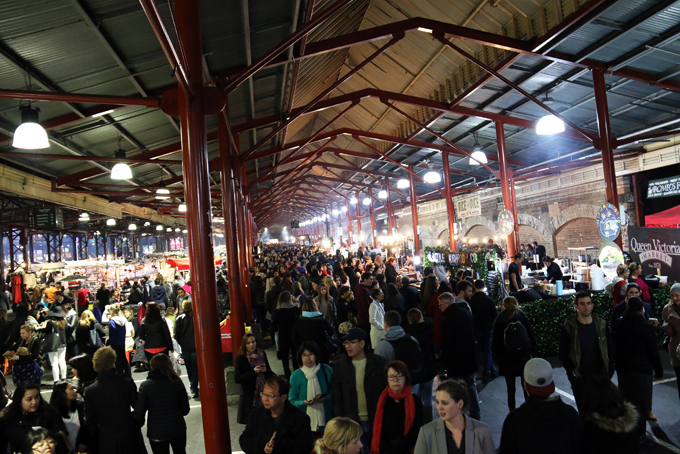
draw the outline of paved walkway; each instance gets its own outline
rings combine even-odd
[[[656,442],[656,446],[642,451],[650,454],[673,453],[680,454],[680,408],[674,372],[667,359],[667,354],[661,351],[665,372],[663,378],[655,382],[653,410],[658,419],[658,423],[648,423],[647,429],[650,437]],[[479,394],[481,403],[482,420],[492,428],[495,446],[499,447],[502,424],[508,413],[505,380],[501,377],[484,386],[478,381]],[[187,453],[194,454],[205,453],[202,425],[201,402],[190,399],[191,410],[186,419],[188,435]],[[563,369],[556,358],[549,358],[554,367],[554,378],[557,390],[565,402],[575,407],[569,383]],[[228,412],[229,416],[231,441],[233,452],[240,451],[238,438],[245,427],[236,423],[237,404],[229,405]],[[266,350],[273,371],[283,375],[283,369],[280,361],[276,359],[276,354],[271,344]],[[138,385],[146,378],[147,373],[133,373],[133,377]],[[518,383],[516,400],[518,406],[525,402]],[[43,383],[51,383],[51,370],[48,370],[43,378]],[[43,389],[42,396],[49,400],[51,389]],[[182,378],[188,391],[189,386],[186,374]],[[13,388],[10,377],[8,377],[9,387]],[[147,440],[147,449],[151,452]],[[146,435],[146,428],[142,430]]]

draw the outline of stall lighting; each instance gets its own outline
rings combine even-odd
[[[121,180],[128,179],[132,178],[132,173],[130,168],[128,164],[120,162],[115,164],[111,172],[111,178],[115,180]],[[125,159],[126,156],[125,151],[120,148],[115,152],[115,157],[121,159]]]
[[[155,198],[163,200],[164,199],[169,199],[169,191],[166,187],[165,183],[161,180],[156,191],[156,195]]]
[[[39,108],[29,105],[20,107],[22,123],[17,128],[14,133],[13,142],[13,147],[23,149],[42,149],[50,147],[47,134],[45,130],[39,123]]]
[[[156,228],[157,231],[161,231],[163,230],[163,226],[162,225],[158,225]]]
[[[403,178],[399,180],[398,179],[397,186],[400,189],[405,189],[410,187],[410,184],[408,180]]]
[[[378,198],[383,200],[386,199],[387,199],[387,191],[385,190],[380,190],[378,194]]]
[[[137,228],[136,224],[132,223],[130,225],[129,223],[128,230],[134,231],[132,230],[137,230]]]
[[[108,226],[115,226],[116,224],[116,220],[112,218],[108,218],[110,219],[107,219],[106,224]]]
[[[540,119],[536,125],[536,135],[552,135],[560,133],[565,131],[565,127],[563,121],[553,115],[546,115]]]

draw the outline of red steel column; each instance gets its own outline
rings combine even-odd
[[[237,193],[238,225],[240,261],[241,282],[243,299],[245,311],[245,319],[248,325],[252,325],[253,321],[252,316],[249,271],[247,229],[245,196],[241,193]],[[238,169],[237,174],[239,177],[241,192],[243,190],[244,174],[244,166],[242,161],[239,157],[234,157],[234,166]]]
[[[505,143],[504,128],[503,123],[497,121],[495,124],[496,130],[500,170],[500,175],[503,205],[512,212],[516,223],[517,215],[515,208],[512,205],[512,197],[510,189],[510,180],[508,175],[507,158],[507,152]],[[517,232],[513,231],[507,240],[507,248],[508,256],[511,257],[516,253],[516,236]]]
[[[391,236],[395,234],[395,229],[394,216],[391,198],[391,192],[389,182],[389,177],[385,177],[385,189],[387,193],[386,205],[388,225],[389,229],[388,236]]]
[[[218,121],[218,136],[221,166],[222,195],[227,267],[231,307],[230,319],[232,346],[239,346],[245,333],[245,323],[243,299],[240,284],[241,280],[238,262],[238,242],[236,224],[236,217],[235,196],[236,192],[235,179],[230,151],[231,143],[229,139],[225,118],[221,115],[217,115]],[[232,348],[232,355],[235,362],[239,353],[237,348]]]
[[[356,214],[358,229],[357,241],[357,245],[360,247],[362,246],[361,233],[361,222],[360,205],[361,201],[357,199],[356,210]]]
[[[604,178],[607,201],[618,208],[619,204],[617,191],[615,170],[613,154],[614,148],[612,140],[607,98],[607,90],[604,75],[604,71],[598,70],[592,70],[597,113],[598,126],[600,138],[599,143],[601,151],[603,163]],[[614,241],[619,247],[622,247],[622,238],[620,234]]]
[[[445,187],[445,191],[446,205],[448,217],[448,225],[451,251],[457,251],[456,242],[454,237],[455,233],[454,232],[455,218],[454,207],[452,199],[449,166],[449,155],[446,151],[442,152],[443,168]]]
[[[377,233],[376,229],[374,212],[373,201],[371,201],[371,203],[369,207],[370,223],[371,227],[372,247],[373,249],[377,248]]]
[[[200,0],[181,0],[176,2],[177,34],[182,38],[182,47],[190,75],[189,83],[194,96],[190,96],[184,89],[179,89],[179,98],[184,181],[186,186],[187,221],[188,233],[187,237],[191,269],[193,307],[199,378],[203,404],[201,408],[206,452],[229,452],[231,444],[227,408],[226,392],[217,307],[215,303],[217,299],[214,268],[214,255],[212,241],[211,203],[203,83],[203,65],[201,35]]]
[[[346,205],[347,209],[346,214],[347,229],[348,247],[352,245],[352,234],[351,236],[352,228],[351,221],[349,211],[349,203],[346,199]]]
[[[410,164],[409,168],[411,172],[409,172],[410,194],[410,199],[412,215],[413,224],[414,248],[414,256],[419,255],[420,251],[420,242],[418,232],[418,224],[417,201],[417,197],[415,192],[414,171],[414,166]]]
[[[512,198],[513,213],[515,213],[514,219],[515,245],[515,251],[521,252],[519,241],[520,241],[519,236],[518,211],[518,207],[516,199],[515,183],[514,178],[511,177],[510,180],[511,200]]]

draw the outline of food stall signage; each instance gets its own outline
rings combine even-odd
[[[40,208],[32,210],[29,216],[29,228],[34,229],[45,229],[62,228],[64,227],[63,214],[63,209],[54,207],[52,208]]]
[[[621,228],[621,219],[619,211],[617,207],[610,203],[601,204],[596,216],[596,221],[598,232],[605,241],[614,241],[619,236]]]
[[[647,199],[680,195],[680,176],[675,177],[667,178],[657,180],[649,181],[648,186]]]
[[[468,197],[455,199],[455,211],[459,218],[466,218],[481,215],[481,199],[480,195],[477,195]]]

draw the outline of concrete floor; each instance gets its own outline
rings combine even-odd
[[[653,410],[659,421],[655,423],[648,423],[648,436],[656,442],[655,446],[642,451],[650,454],[673,453],[680,454],[680,405],[674,372],[667,359],[667,354],[662,351],[662,359],[665,369],[664,378],[655,382]],[[499,447],[502,424],[508,413],[505,380],[501,377],[484,386],[478,381],[479,394],[481,403],[482,420],[492,428],[495,446]],[[187,453],[194,454],[205,453],[202,425],[201,402],[190,399],[191,410],[186,419],[188,434]],[[558,358],[549,358],[554,367],[554,379],[557,390],[563,401],[575,407],[570,386],[563,368],[559,364]],[[235,404],[230,404],[228,409],[232,450],[236,452],[240,451],[238,439],[245,426],[236,423],[237,399],[231,399]],[[273,346],[265,344],[267,353],[272,369],[279,374],[283,374],[282,363],[277,359]],[[147,373],[133,373],[133,377],[138,386],[146,377]],[[518,407],[524,400],[518,382],[516,399]],[[52,383],[51,370],[47,370],[42,381],[47,384]],[[46,388],[42,392],[43,397],[49,400],[51,390]],[[189,385],[186,375],[181,375],[188,391]],[[10,377],[8,377],[9,387],[13,388]],[[142,430],[146,435],[146,428]]]

